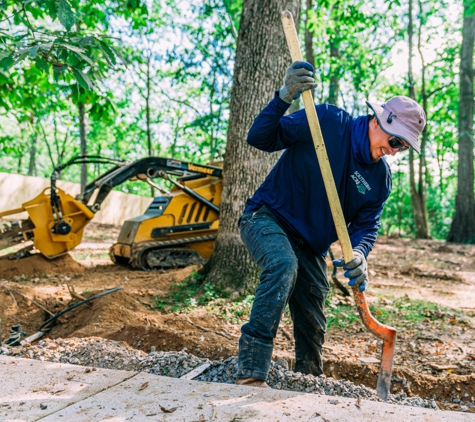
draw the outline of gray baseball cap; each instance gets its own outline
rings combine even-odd
[[[373,111],[382,130],[391,136],[395,136],[404,140],[418,153],[420,152],[419,136],[426,124],[426,115],[423,109],[417,102],[406,96],[395,96],[384,104],[373,103],[366,101],[366,103]]]

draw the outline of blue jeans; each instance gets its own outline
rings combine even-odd
[[[269,371],[274,342],[281,317],[288,302],[293,322],[296,359],[294,371],[318,376],[323,373],[322,354],[326,324],[324,312],[324,301],[329,291],[325,260],[323,256],[314,254],[303,240],[287,232],[279,224],[274,216],[265,206],[256,211],[244,213],[239,222],[241,237],[251,255],[261,269],[260,282],[256,291],[249,322],[242,326],[239,346],[237,379],[250,377],[265,380]]]

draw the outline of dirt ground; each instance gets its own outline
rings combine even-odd
[[[82,244],[69,254],[57,260],[49,261],[37,255],[17,261],[0,260],[0,315],[4,338],[12,325],[19,324],[30,336],[50,316],[66,308],[76,294],[86,296],[119,286],[123,289],[80,307],[63,316],[49,334],[51,338],[82,337],[97,336],[125,342],[148,353],[153,346],[158,350],[185,350],[195,355],[212,359],[226,358],[236,354],[240,325],[247,318],[236,313],[227,318],[226,304],[218,300],[206,307],[199,307],[187,313],[166,313],[155,310],[157,300],[169,297],[171,287],[193,273],[195,267],[167,271],[142,272],[111,264],[107,251],[118,235],[119,227],[92,223],[87,227]],[[455,245],[433,240],[426,241],[383,237],[378,239],[369,261],[370,287],[366,295],[368,302],[378,309],[375,313],[392,313],[400,316],[393,375],[392,393],[401,392],[426,398],[434,398],[443,409],[460,410],[460,402],[465,403],[469,411],[475,411],[475,246]],[[375,388],[379,363],[362,363],[359,359],[380,359],[381,344],[357,321],[346,325],[333,324],[328,332],[324,353],[326,374],[337,379],[347,379]],[[282,320],[275,344],[275,358],[285,357],[292,366],[294,349],[291,320],[287,317]],[[423,299],[438,304],[439,308],[426,311],[417,323],[404,319],[403,307],[394,305]],[[328,307],[327,316],[335,318],[349,318],[348,313],[356,313],[355,307],[347,307],[343,314],[338,305],[352,300],[335,293]],[[339,256],[339,250],[336,244],[333,251]]]

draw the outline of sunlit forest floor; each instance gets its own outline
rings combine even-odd
[[[77,299],[70,292],[86,297],[112,287],[123,286],[123,290],[103,297],[64,315],[48,335],[52,338],[82,337],[97,336],[125,342],[148,353],[154,346],[157,351],[183,350],[201,357],[218,359],[236,355],[241,324],[247,320],[253,297],[241,299],[222,299],[210,283],[203,285],[194,267],[168,271],[142,272],[112,264],[108,256],[109,247],[117,238],[120,228],[93,223],[87,227],[83,243],[68,255],[51,262],[37,255],[17,261],[0,261],[0,316],[3,328],[3,338],[11,326],[19,323],[30,336],[49,316],[39,305],[55,314]],[[441,241],[380,237],[369,259],[370,285],[366,296],[373,315],[381,322],[394,326],[398,332],[391,393],[401,392],[426,398],[434,397],[443,409],[461,410],[457,397],[473,412],[475,408],[475,246],[447,244]],[[361,324],[352,300],[335,287],[327,300],[328,333],[324,351],[326,375],[338,379],[347,379],[375,388],[382,345]],[[275,359],[282,357],[288,360],[292,368],[294,348],[291,319],[287,311],[282,319],[275,343]],[[336,243],[332,248],[337,257],[341,254]],[[336,277],[344,282],[341,272]]]

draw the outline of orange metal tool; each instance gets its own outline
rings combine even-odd
[[[302,93],[302,97],[313,141],[336,229],[342,249],[345,262],[351,261],[354,257],[351,243],[332,173],[311,92],[306,91]],[[383,340],[381,364],[376,390],[379,397],[386,401],[389,395],[396,337],[396,329],[380,323],[373,317],[368,307],[364,293],[353,287],[354,298],[361,318],[365,326],[375,335]],[[303,61],[298,41],[298,37],[292,15],[289,11],[283,11],[282,16],[282,22],[292,61]]]

